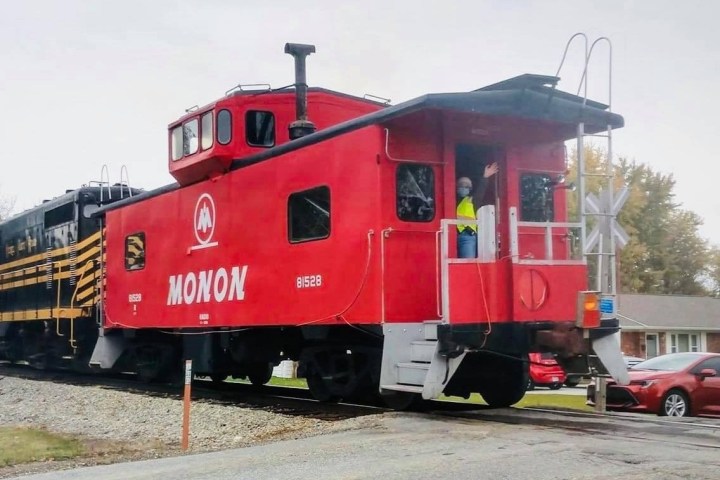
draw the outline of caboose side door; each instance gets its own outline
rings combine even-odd
[[[439,318],[439,256],[438,232],[440,221],[443,216],[442,188],[444,180],[441,162],[432,162],[387,160],[382,167],[381,258],[383,275],[382,298],[382,321],[387,322],[420,322]]]

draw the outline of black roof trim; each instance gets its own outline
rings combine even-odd
[[[429,94],[335,125],[300,138],[233,161],[228,171],[233,171],[375,124],[381,124],[423,109],[451,110],[478,114],[517,117],[542,121],[548,121],[570,125],[585,124],[585,132],[590,134],[605,131],[610,124],[615,129],[624,126],[623,116],[606,111],[606,106],[597,102],[586,101],[581,97],[544,86],[557,83],[557,78],[532,74],[526,74],[469,92]],[[174,183],[110,205],[96,212],[97,216],[107,211],[163,194],[179,188],[178,184]]]
[[[577,103],[583,103],[583,99],[586,105],[603,110],[607,109],[608,105],[565,92],[556,89],[560,77],[549,76],[534,74],[524,74],[475,90],[476,91],[485,91],[508,90],[527,89],[535,91],[539,93],[543,93]]]
[[[93,217],[98,217],[103,216],[105,212],[131,204],[135,203],[173,191],[181,186],[177,183],[172,183],[155,189],[143,192],[143,193],[126,198],[100,208],[91,215]]]
[[[604,111],[603,105],[596,102],[582,104],[583,99],[571,94],[552,89],[546,91],[525,88],[505,90],[506,89],[476,90],[471,92],[432,94],[428,94],[385,109],[344,122],[306,136],[241,159],[233,160],[230,171],[250,165],[374,124],[380,124],[422,109],[443,109],[490,115],[511,116],[539,120],[544,120],[575,125],[584,121],[586,133],[595,133],[606,130],[608,124],[617,129],[624,126],[624,120],[620,115]]]

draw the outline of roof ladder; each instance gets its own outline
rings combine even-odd
[[[583,257],[587,265],[589,259],[593,257],[596,268],[590,274],[589,282],[600,294],[601,319],[617,319],[617,278],[616,237],[627,241],[616,222],[617,212],[627,197],[627,189],[623,189],[616,198],[614,188],[614,173],[612,143],[612,126],[608,123],[605,134],[589,134],[585,132],[585,124],[581,113],[577,128],[577,139],[578,200],[581,229],[580,246]],[[601,42],[608,42],[608,111],[612,114],[612,45],[608,37],[599,37],[588,47],[588,37],[583,33],[575,33],[568,42],[556,76],[558,76],[566,57],[569,46],[574,39],[580,37],[584,38],[584,68],[577,92],[578,97],[583,90],[583,108],[587,103],[588,79],[588,68],[595,47]],[[586,137],[604,138],[607,143],[607,159],[605,172],[588,172],[584,150]],[[598,375],[595,401],[597,411],[604,411],[606,407],[606,379]],[[600,194],[599,199],[592,193],[586,195],[586,180],[591,177],[600,178],[606,182],[606,187]],[[590,225],[593,229],[588,232]]]
[[[123,186],[127,187],[128,196],[131,197],[133,196],[130,186],[129,176],[127,168],[124,164],[123,166],[122,164],[120,174],[120,199],[124,198],[123,195]],[[125,182],[122,180],[125,179]]]
[[[108,199],[111,200],[112,198],[112,191],[109,176],[109,171],[107,165],[108,164],[104,164],[101,169],[100,181],[92,181],[88,182],[89,186],[95,184],[99,186],[100,190],[100,204],[102,205],[104,201],[104,191],[106,186],[108,194]]]
[[[617,279],[616,268],[616,235],[612,232],[616,214],[615,207],[614,176],[612,142],[612,126],[608,124],[605,134],[586,134],[584,122],[580,121],[577,126],[577,162],[579,186],[578,191],[578,201],[581,227],[580,246],[585,261],[594,258],[598,266],[592,274],[595,278],[590,278],[590,285],[595,285],[596,290],[602,293],[603,318],[615,318],[616,314]],[[582,76],[576,94],[580,96],[582,89],[583,105],[587,104],[588,78],[588,68],[595,47],[601,42],[607,42],[609,51],[608,74],[608,111],[612,113],[612,45],[608,37],[599,37],[588,47],[588,37],[583,33],[577,33],[568,40],[556,77],[558,76],[565,60],[569,47],[575,38],[584,38],[584,64]],[[595,137],[603,139],[607,142],[607,163],[605,172],[591,172],[587,170],[584,150],[586,137]],[[599,205],[589,205],[586,189],[586,180],[591,177],[601,177],[606,183],[606,187],[602,193]],[[600,226],[596,231],[588,231],[589,223]]]

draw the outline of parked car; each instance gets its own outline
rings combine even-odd
[[[590,378],[590,375],[567,374],[564,384],[569,387],[575,387],[581,382],[583,378]],[[628,356],[623,355],[623,359],[628,369],[640,362],[645,361],[645,359],[640,357]]]
[[[606,403],[608,410],[617,410],[654,413],[666,416],[688,416],[701,415],[720,416],[720,354],[695,352],[666,354],[637,363],[629,369],[630,385],[619,385],[611,380],[607,380]],[[595,390],[595,383],[590,383],[587,392],[587,403],[594,406]]]
[[[639,357],[631,356],[627,356],[623,355],[623,359],[628,369],[629,369],[641,362],[645,361],[646,359]]]
[[[537,386],[541,386],[556,390],[561,388],[566,379],[566,374],[564,370],[555,359],[552,353],[529,353],[530,367],[530,377],[528,386],[528,390],[532,390]]]

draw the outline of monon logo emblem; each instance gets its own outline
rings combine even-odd
[[[216,212],[214,200],[209,194],[203,193],[197,200],[194,213],[194,233],[198,244],[190,248],[197,249],[212,247],[217,245],[218,241],[212,242],[215,229],[216,221]]]

